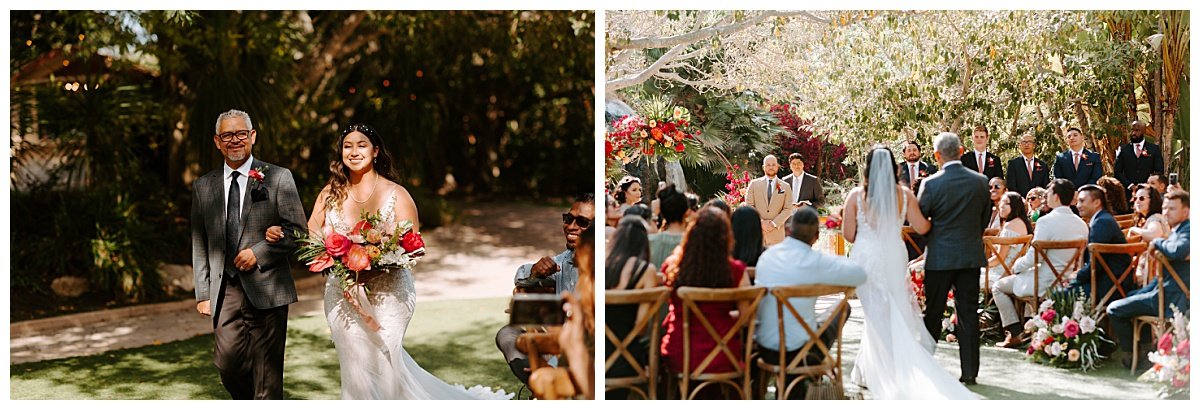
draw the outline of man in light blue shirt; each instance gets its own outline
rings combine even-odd
[[[757,262],[756,285],[768,287],[822,284],[840,286],[858,286],[866,281],[866,272],[847,258],[820,253],[810,246],[817,241],[819,235],[817,211],[810,207],[802,207],[795,212],[789,221],[789,233],[783,242],[766,250]],[[780,339],[775,296],[768,293],[762,301],[757,313],[758,323],[755,336],[760,355],[767,363],[777,364],[780,345]],[[785,322],[787,361],[809,341],[808,334],[795,318],[785,310]],[[818,326],[818,322],[842,319],[825,317],[817,321],[816,298],[791,298],[790,302],[814,331]],[[835,326],[831,326],[820,336],[827,345],[831,344],[839,329]],[[812,356],[819,361],[821,356]],[[848,308],[844,314],[849,315]]]

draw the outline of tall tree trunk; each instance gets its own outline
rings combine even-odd
[[[1189,53],[1190,27],[1188,21],[1188,11],[1176,10],[1170,10],[1161,12],[1159,23],[1160,30],[1164,35],[1161,46],[1163,64],[1164,102],[1164,132],[1160,139],[1164,154],[1164,169],[1171,169],[1175,121],[1175,117],[1178,107],[1182,78]]]

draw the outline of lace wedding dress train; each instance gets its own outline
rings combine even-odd
[[[403,348],[404,335],[415,310],[415,289],[412,271],[401,269],[372,278],[367,284],[371,291],[369,297],[359,287],[353,296],[364,311],[375,318],[382,327],[378,332],[371,330],[350,302],[346,300],[335,278],[331,276],[326,282],[324,294],[324,309],[339,359],[342,399],[509,399],[513,396],[501,390],[494,392],[489,388],[477,385],[468,389],[461,385],[450,385],[421,368]],[[343,221],[339,210],[330,209],[326,214],[326,223],[342,234],[348,233],[353,227]],[[382,208],[381,216],[385,221],[394,218],[392,214],[394,194]]]

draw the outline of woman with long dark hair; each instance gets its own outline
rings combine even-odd
[[[612,239],[605,263],[605,290],[623,290],[647,288],[657,286],[656,266],[649,262],[649,242],[645,223],[637,216],[630,215],[622,218]],[[658,312],[646,312],[637,305],[623,305],[619,306],[606,306],[606,326],[622,341],[632,330],[634,326],[645,314]],[[606,377],[626,377],[634,375],[635,371],[629,362],[623,358],[619,358],[606,372]],[[639,362],[645,364],[648,351],[648,340],[640,340],[629,347],[631,352]],[[607,338],[605,357],[609,357],[616,348]],[[618,394],[611,398],[623,398],[625,394]]]
[[[447,384],[420,367],[403,348],[403,338],[415,308],[414,274],[407,268],[388,270],[368,270],[360,273],[358,279],[363,286],[344,293],[337,277],[329,275],[324,292],[324,308],[340,366],[342,399],[436,399],[507,398],[478,387],[469,390]],[[420,225],[416,205],[408,191],[398,183],[391,158],[380,135],[371,127],[364,124],[352,124],[342,131],[334,148],[339,155],[330,165],[330,180],[317,197],[308,225],[309,236],[320,237],[331,231],[347,236],[357,226],[363,213],[378,215],[385,232],[393,231],[385,227],[411,222],[413,232],[419,232]],[[370,289],[369,297],[364,291],[365,287]]]
[[[1033,233],[1032,224],[1029,219],[1023,199],[1017,192],[1010,191],[1004,194],[1000,201],[997,212],[1001,221],[1002,227],[999,238],[1007,238],[1023,236]],[[1022,251],[1025,245],[1012,246],[1005,245],[999,247],[997,254],[989,258],[987,268],[987,274],[989,278],[988,284],[993,283],[1004,276],[1005,270],[1000,264],[1002,260],[1011,267],[1016,258]],[[981,276],[981,287],[985,285]]]
[[[617,190],[613,195],[620,205],[619,211],[623,212],[628,208],[642,202],[644,190],[640,179],[631,175],[627,175],[620,180],[617,185]]]
[[[748,267],[756,266],[759,257],[764,249],[762,243],[763,238],[759,214],[753,207],[742,205],[733,212],[731,223],[734,241],[734,246],[732,254],[733,258],[742,262]]]
[[[695,220],[687,231],[681,244],[681,252],[668,258],[664,265],[667,286],[676,289],[683,286],[713,288],[730,288],[750,285],[748,279],[744,274],[745,265],[731,257],[732,237],[729,220],[721,210],[711,207],[705,207],[700,210]],[[669,309],[664,322],[666,331],[661,344],[661,351],[670,369],[675,372],[683,371],[683,301],[672,292]],[[723,334],[737,322],[730,314],[739,307],[733,303],[706,303],[699,306],[719,334]],[[717,344],[701,326],[693,325],[690,329],[691,361],[698,364]],[[731,371],[734,365],[723,355],[719,355],[708,368],[711,372]],[[730,341],[729,346],[735,351],[742,350],[741,339]]]

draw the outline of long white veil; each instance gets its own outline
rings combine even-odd
[[[875,148],[871,154],[871,164],[869,171],[866,214],[868,222],[876,229],[881,229],[885,227],[900,227],[898,201],[896,189],[895,165],[892,161],[891,154],[884,148]]]

